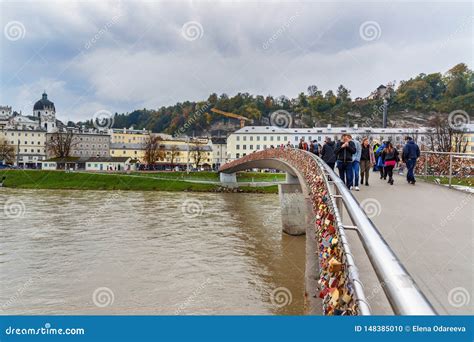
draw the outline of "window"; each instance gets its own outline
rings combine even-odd
[[[240,141],[240,136],[236,136],[236,141]]]
[[[267,141],[267,136],[264,136],[263,139],[265,141]]]
[[[239,150],[240,150],[240,145],[236,145],[236,149]]]
[[[297,137],[296,135],[294,140],[297,142],[298,142],[298,135]]]
[[[236,158],[240,158],[240,154],[238,153],[236,153]]]
[[[249,139],[251,141],[253,141],[253,136],[250,136]]]
[[[279,136],[277,136],[277,141],[280,141],[281,137]]]
[[[260,136],[257,136],[256,139],[258,141],[260,141]]]
[[[263,148],[266,149],[267,147],[267,145],[263,145]]]
[[[321,141],[322,137],[321,139],[321,136],[318,136],[318,141]]]
[[[274,139],[274,137],[272,136],[270,136],[270,141],[273,141]]]
[[[248,137],[244,136],[243,137],[243,141],[246,141],[246,138]]]
[[[250,150],[253,150],[253,145],[251,145],[249,146]]]
[[[243,145],[243,150],[246,150],[246,145]]]
[[[260,145],[256,145],[256,149],[259,150],[260,149]]]
[[[285,141],[287,141],[287,137],[285,135],[284,140]]]

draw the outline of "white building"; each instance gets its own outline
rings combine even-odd
[[[42,95],[42,99],[38,100],[34,105],[33,110],[33,116],[38,119],[40,128],[45,130],[49,133],[55,132],[57,130],[56,115],[55,107],[53,102],[49,101],[45,92]]]
[[[227,139],[227,158],[230,160],[242,157],[250,153],[268,148],[281,146],[289,143],[294,146],[298,146],[300,139],[304,138],[306,142],[316,140],[322,145],[326,136],[334,140],[339,140],[342,134],[347,133],[351,134],[354,139],[360,140],[364,137],[368,137],[370,141],[376,141],[380,142],[388,140],[392,141],[395,145],[402,144],[405,136],[411,136],[417,143],[422,144],[429,141],[427,137],[429,133],[428,128],[423,127],[415,128],[382,128],[360,127],[356,125],[352,127],[332,127],[329,125],[326,127],[302,128],[283,128],[272,126],[247,126],[240,129],[230,135]]]

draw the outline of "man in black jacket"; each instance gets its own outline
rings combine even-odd
[[[414,175],[414,171],[417,159],[420,155],[420,150],[418,146],[411,137],[405,137],[406,143],[403,149],[402,158],[403,162],[405,162],[408,170],[407,173],[407,182],[414,185],[416,181]]]
[[[322,147],[321,156],[321,157],[326,164],[332,169],[334,169],[335,164],[336,160],[336,156],[334,152],[335,146],[335,144],[333,140],[332,142],[330,137],[326,137],[324,146]]]
[[[343,134],[341,141],[338,142],[334,151],[336,155],[337,159],[337,164],[339,171],[339,175],[343,182],[345,182],[346,186],[350,189],[352,188],[353,177],[352,162],[352,156],[356,151],[356,147],[349,134]]]

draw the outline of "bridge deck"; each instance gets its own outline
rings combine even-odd
[[[473,195],[420,181],[414,186],[410,185],[400,176],[395,177],[395,185],[391,186],[379,178],[378,173],[371,173],[369,181],[370,187],[361,186],[361,191],[353,193],[361,204],[365,199],[368,207],[370,203],[374,209],[372,220],[381,232],[383,236],[433,305],[440,314],[473,314],[474,289],[473,268],[474,239],[473,232],[474,206]],[[365,292],[371,303],[374,314],[388,314],[392,313],[380,287],[375,281],[376,277],[355,232],[349,232],[350,243],[365,286]],[[345,222],[349,218],[345,213]],[[448,298],[451,290],[451,300]]]

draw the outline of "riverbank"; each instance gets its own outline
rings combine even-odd
[[[196,183],[184,180],[179,174],[174,178],[171,177],[171,172],[167,173],[170,179],[156,178],[152,176],[158,173],[136,173],[126,174],[52,171],[34,170],[0,170],[0,178],[5,177],[4,187],[13,188],[36,189],[59,189],[82,190],[132,190],[155,191],[181,191],[204,192],[235,192],[258,193],[278,193],[277,185],[253,187],[255,186],[241,186],[235,189],[229,189],[217,183]],[[207,178],[212,177],[208,173],[204,173],[201,177]],[[193,179],[198,180],[198,173],[193,173]]]

